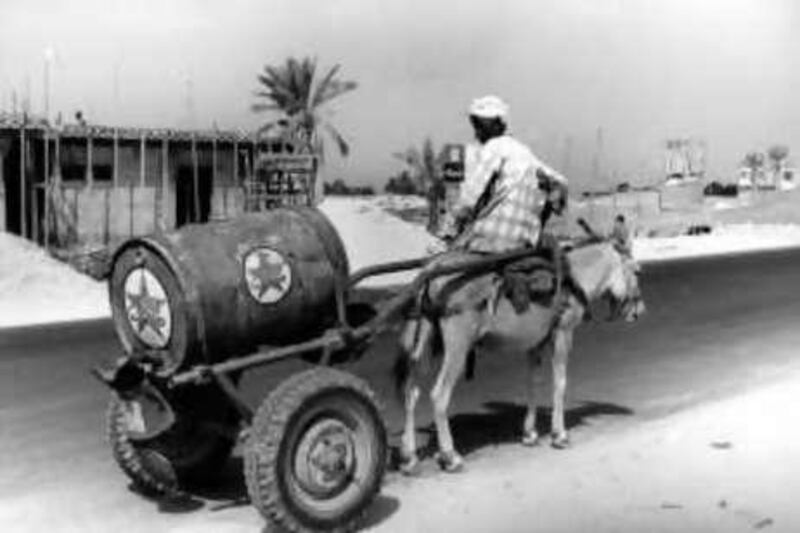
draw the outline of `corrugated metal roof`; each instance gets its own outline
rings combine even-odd
[[[16,114],[0,113],[0,130],[11,129],[17,130],[24,126],[28,130],[33,130],[65,137],[75,137],[82,138],[87,137],[112,139],[116,136],[120,139],[139,139],[143,136],[148,139],[188,141],[194,139],[201,142],[210,142],[215,140],[219,142],[255,142],[255,133],[242,130],[188,130],[172,128],[153,128],[119,127],[103,125],[70,123],[60,126],[48,125],[44,119]]]

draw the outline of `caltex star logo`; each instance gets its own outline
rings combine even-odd
[[[171,333],[171,319],[169,305],[164,288],[154,275],[145,268],[138,268],[131,271],[125,281],[124,287],[126,311],[129,322],[135,334],[144,342],[152,347],[163,348],[169,341]]]
[[[244,259],[244,273],[248,290],[252,297],[260,303],[268,304],[277,302],[284,297],[291,287],[291,269],[283,256],[274,250],[262,247],[249,252]]]

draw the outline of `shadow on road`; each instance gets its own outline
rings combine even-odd
[[[239,507],[245,507],[251,505],[243,474],[243,459],[238,456],[232,456],[221,471],[213,486],[193,487],[190,494],[184,494],[172,497],[161,497],[143,492],[130,485],[129,490],[146,499],[152,501],[160,513],[169,514],[180,514],[196,512],[204,509],[211,512],[217,512]],[[366,528],[374,527],[388,519],[399,509],[400,503],[396,498],[379,494],[364,516],[361,527]],[[263,531],[268,532],[277,531],[271,525],[266,525]]]
[[[451,429],[458,451],[466,455],[485,447],[503,444],[519,442],[522,436],[522,427],[527,408],[521,404],[506,402],[488,402],[483,405],[487,412],[458,414],[450,418]],[[613,415],[618,416],[629,416],[634,414],[633,410],[627,407],[605,402],[583,402],[582,404],[565,412],[565,422],[568,429],[580,426],[593,417]],[[431,424],[420,431],[428,436],[427,443],[419,452],[420,459],[432,457],[437,450],[435,425]],[[537,410],[537,432],[541,435],[549,434],[551,426],[551,411],[549,407],[540,406]]]

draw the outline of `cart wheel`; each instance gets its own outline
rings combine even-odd
[[[229,457],[235,442],[230,436],[222,434],[219,428],[224,424],[230,424],[232,419],[218,422],[178,421],[175,428],[156,438],[151,442],[139,443],[129,438],[129,418],[125,403],[114,395],[109,403],[107,414],[107,433],[114,460],[133,483],[134,487],[145,494],[170,496],[179,494],[189,489],[207,485],[213,481]],[[212,425],[216,425],[217,429],[208,429]]]
[[[325,367],[319,367],[292,376],[270,393],[256,413],[244,456],[246,481],[251,501],[266,519],[294,532],[335,531],[352,531],[380,489],[387,462],[387,440],[380,407],[373,392],[364,381],[350,374]]]

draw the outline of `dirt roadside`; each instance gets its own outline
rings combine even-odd
[[[764,387],[635,426],[619,434],[604,434],[582,443],[581,434],[575,435],[573,447],[563,452],[544,446],[529,449],[518,446],[502,446],[470,457],[469,470],[459,475],[424,475],[420,478],[394,478],[385,488],[384,495],[401,503],[388,518],[370,529],[377,532],[560,532],[635,532],[678,531],[683,532],[800,531],[800,509],[794,496],[800,493],[799,401],[800,373]]]

